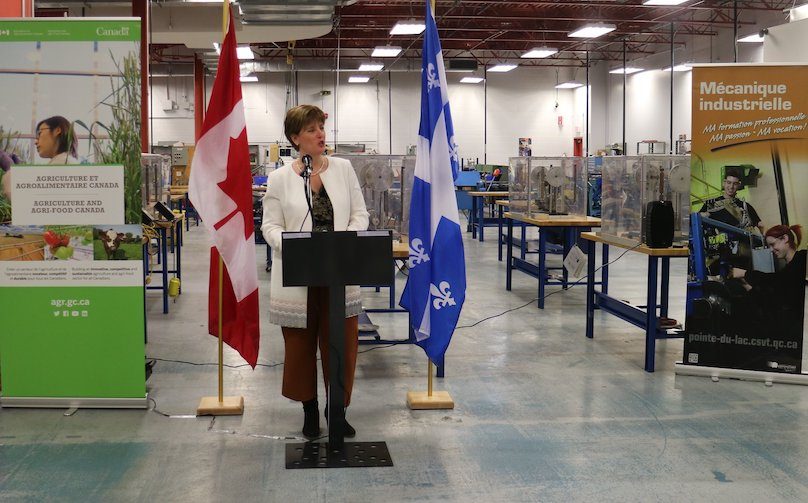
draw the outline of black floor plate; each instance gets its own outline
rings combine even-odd
[[[376,467],[383,467],[394,466],[385,442],[344,442],[344,449],[340,452],[330,452],[327,443],[294,443],[286,444],[286,469],[323,468]]]

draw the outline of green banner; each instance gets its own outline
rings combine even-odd
[[[0,406],[62,406],[146,407],[144,335],[145,331],[143,242],[140,149],[140,21],[132,18],[0,20],[0,93],[5,111],[0,116],[0,155],[7,161],[0,171],[0,305],[4,307],[0,335]]]
[[[145,392],[143,325],[143,289],[139,287],[17,287],[13,288],[0,288],[0,305],[14,306],[14,316],[4,316],[3,327],[0,333],[0,366],[3,370],[3,397],[137,398],[144,398]]]
[[[0,20],[0,42],[51,42],[68,41],[72,42],[89,41],[140,41],[140,21],[132,19],[104,20],[73,18],[58,18],[53,20],[39,18],[30,20]]]

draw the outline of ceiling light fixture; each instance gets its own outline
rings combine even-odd
[[[384,67],[384,65],[379,63],[374,63],[370,62],[368,63],[362,63],[358,69],[360,71],[381,71]]]
[[[513,64],[498,64],[494,66],[487,69],[488,72],[508,72],[516,68],[519,65]]]
[[[657,6],[675,6],[683,3],[688,0],[645,0],[642,5]]]
[[[367,76],[353,75],[355,76],[350,76],[348,80],[349,83],[367,83],[370,79],[371,78]]]
[[[484,79],[481,77],[470,76],[466,76],[466,77],[461,78],[460,82],[462,83],[466,83],[475,84],[482,82]]]
[[[585,86],[583,85],[585,84],[575,81],[570,81],[562,83],[561,83],[555,86],[556,89],[574,89]]]
[[[742,38],[738,38],[738,42],[749,43],[761,43],[764,41],[764,37],[758,33],[750,35]]]
[[[258,77],[254,75],[245,75],[240,77],[240,82],[258,82]]]
[[[609,71],[610,74],[624,74],[628,75],[644,71],[645,70],[641,68],[631,67],[626,67],[625,69],[621,67],[622,68],[616,68]]]
[[[417,35],[425,31],[425,23],[415,20],[408,20],[406,21],[398,21],[390,31],[390,35]]]
[[[249,46],[237,46],[237,56],[239,60],[251,60],[255,59],[254,54]]]
[[[371,55],[373,57],[393,57],[398,56],[401,52],[403,48],[396,46],[377,46],[374,50]]]
[[[586,25],[568,34],[568,37],[577,38],[596,38],[616,30],[616,26],[612,24],[597,23]]]
[[[677,65],[673,66],[673,71],[676,72],[682,72],[691,71],[692,67],[688,64],[679,64],[681,65]],[[662,70],[666,72],[671,71],[671,67],[667,67]]]
[[[557,49],[550,47],[536,47],[525,53],[521,55],[521,58],[545,58],[557,53],[558,51]]]

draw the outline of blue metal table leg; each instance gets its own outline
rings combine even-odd
[[[669,297],[669,286],[670,264],[670,257],[663,257],[661,263],[661,281],[660,292],[661,298],[660,317],[668,317]]]
[[[586,296],[586,338],[593,338],[593,320],[595,304],[595,291],[594,287],[595,279],[595,251],[596,245],[594,241],[587,241],[587,273]]]
[[[163,312],[164,314],[168,313],[169,306],[168,303],[168,263],[167,256],[168,250],[167,241],[168,233],[166,227],[160,227],[161,249],[161,254],[163,258],[161,266],[162,266],[162,285],[163,307]]]
[[[539,242],[538,265],[538,309],[544,309],[545,285],[547,278],[546,251],[546,233],[544,228],[539,228]]]
[[[650,372],[654,372],[655,360],[655,347],[657,327],[657,313],[656,313],[657,293],[658,257],[653,256],[648,256],[648,278],[647,293],[646,316],[646,336],[645,359],[645,371]]]
[[[523,261],[526,257],[527,245],[526,233],[526,225],[524,222],[520,222],[521,229],[520,257]]]
[[[604,295],[608,295],[609,260],[609,245],[604,243],[602,246],[602,258],[601,281],[601,291]],[[594,262],[595,258],[592,254],[591,260]]]
[[[181,199],[180,202],[180,208],[185,216],[185,221],[186,231],[189,231],[189,219],[187,210],[188,206],[186,203],[187,195],[186,193],[186,196]]]
[[[475,225],[475,221],[477,217],[477,213],[478,209],[477,207],[478,203],[478,197],[471,197],[472,201],[472,209],[469,215],[470,221],[471,219],[471,224],[472,238],[476,240],[477,234],[477,229]]]
[[[484,236],[483,238],[485,223],[485,206],[486,206],[484,197],[481,199],[479,206],[478,225],[479,241],[482,242],[484,241]]]
[[[507,232],[506,255],[506,290],[510,292],[512,283],[513,251],[513,220],[510,218],[507,219]]]
[[[503,206],[498,206],[498,261],[502,261],[502,230],[503,232],[502,223],[503,215],[504,211]]]

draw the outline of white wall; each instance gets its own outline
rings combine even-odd
[[[770,28],[764,39],[763,48],[763,60],[768,63],[783,62],[799,62],[808,63],[808,51],[805,50],[808,43],[808,18],[779,26]]]
[[[388,73],[383,73],[367,84],[347,84],[348,73],[340,73],[340,85],[336,87],[333,72],[298,72],[297,102],[317,104],[330,116],[327,125],[329,142],[362,143],[380,153],[403,154],[408,146],[416,143],[420,114],[420,75],[416,72],[394,72],[390,74],[392,107],[388,103]],[[575,106],[572,90],[555,90],[556,78],[554,69],[519,69],[503,74],[489,73],[487,85],[487,126],[488,136],[487,163],[506,164],[508,157],[517,155],[519,137],[533,137],[534,155],[572,154],[575,113],[583,114],[583,106]],[[246,83],[242,85],[249,142],[254,143],[285,142],[282,124],[287,102],[287,73],[260,73],[258,83]],[[193,102],[193,79],[189,77],[154,77],[152,81],[153,113],[153,142],[168,141],[194,142],[193,111],[184,109],[184,103]],[[448,73],[447,78],[456,139],[462,158],[483,161],[486,153],[484,138],[485,122],[485,89],[483,84],[460,84],[461,73]],[[178,111],[163,111],[163,104],[170,99],[181,105]],[[390,147],[390,114],[392,110],[392,151]],[[602,137],[605,125],[594,127]],[[561,70],[560,80],[567,80],[566,70]],[[563,116],[563,126],[558,126],[558,115]],[[606,93],[593,91],[594,99]],[[592,109],[603,107],[593,101]],[[335,95],[339,104],[335,115]],[[321,95],[322,90],[330,91],[330,95]]]
[[[654,69],[626,76],[626,141],[629,154],[636,155],[636,142],[644,140],[653,140],[664,141],[670,150],[670,93],[671,89],[670,72]],[[674,85],[673,128],[674,140],[681,134],[686,134],[690,137],[691,123],[691,79],[690,72],[674,72]],[[608,131],[607,144],[620,143],[622,138],[623,92],[623,75],[609,74],[608,83]]]

